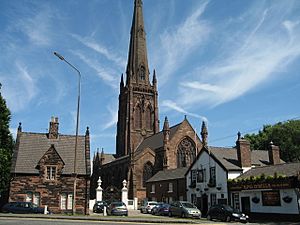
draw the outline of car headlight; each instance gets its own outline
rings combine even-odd
[[[232,216],[236,217],[240,217],[240,215],[236,213],[233,213]]]

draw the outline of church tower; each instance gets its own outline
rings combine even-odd
[[[158,98],[156,74],[154,69],[152,84],[150,82],[150,75],[147,56],[146,36],[143,15],[143,4],[142,0],[135,0],[134,5],[134,11],[132,23],[127,67],[126,72],[126,83],[124,83],[124,78],[122,73],[120,84],[119,105],[117,129],[116,144],[116,153],[117,157],[128,155],[147,137],[159,132],[158,105]]]

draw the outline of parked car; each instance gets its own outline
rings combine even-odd
[[[42,207],[37,207],[39,206],[31,202],[12,202],[5,204],[2,208],[2,212],[5,213],[9,213],[26,214],[44,214],[44,208]],[[48,209],[47,214],[50,214],[50,212]]]
[[[155,215],[162,215],[166,216],[169,215],[169,209],[170,205],[166,203],[159,203],[153,207],[151,211],[152,214]]]
[[[201,212],[196,206],[189,202],[185,201],[176,201],[171,204],[169,208],[169,216],[189,217],[196,218],[201,218]]]
[[[108,205],[107,210],[107,214],[109,215],[124,216],[128,216],[128,210],[126,204],[122,202],[118,201],[119,202],[112,202]]]
[[[227,205],[219,204],[221,205],[216,205],[211,207],[208,212],[207,215],[207,219],[209,220],[216,219],[228,222],[232,220],[234,221],[247,222],[249,218],[248,216],[242,213],[238,210],[237,209],[233,209],[231,206]]]
[[[104,206],[107,207],[107,203],[104,201],[99,201],[95,202],[95,203],[93,207],[93,212],[96,213],[103,213],[104,210]]]
[[[149,202],[145,202],[144,205],[142,205],[140,209],[141,213],[151,213],[152,208],[159,203],[155,201],[147,201]]]

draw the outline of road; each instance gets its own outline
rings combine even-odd
[[[7,217],[0,217],[0,225],[80,225],[78,224],[91,225],[99,224],[102,225],[116,225],[125,224],[123,225],[132,224],[144,225],[159,224],[178,225],[178,223],[175,223],[171,221],[171,223],[158,223],[155,221],[151,221],[150,217],[148,223],[129,221],[118,222],[114,221],[100,221],[71,219],[66,219],[44,218],[29,218]],[[192,220],[193,223],[182,223],[186,225],[196,224],[215,225],[242,225],[242,223],[231,222],[227,223],[220,222],[216,221],[198,220]],[[288,222],[290,223],[282,222],[265,222],[263,223],[247,223],[247,225],[299,225],[300,223],[294,222]]]

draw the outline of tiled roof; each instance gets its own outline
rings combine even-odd
[[[252,176],[259,176],[262,174],[266,175],[264,176],[270,176],[268,175],[274,176],[275,172],[278,175],[293,176],[297,176],[300,171],[300,164],[299,162],[297,163],[284,163],[275,165],[271,165],[259,167],[252,168],[252,169],[246,172],[237,178],[246,178]]]
[[[228,170],[241,170],[241,167],[239,166],[237,154],[237,149],[235,148],[231,148],[213,147],[209,147],[210,152],[214,155],[221,164]],[[269,165],[269,158],[268,151],[264,150],[255,150],[251,151],[251,161],[252,165],[256,166],[260,166]],[[281,162],[284,163],[284,161]]]
[[[57,152],[65,163],[65,166],[62,173],[65,174],[72,174],[74,170],[75,135],[59,135],[59,139],[48,139],[47,134],[38,133],[20,132],[19,135],[19,147],[14,153],[14,160],[13,165],[11,171],[13,173],[19,173],[38,174],[39,172],[36,168],[39,161],[46,152],[51,146],[53,143]],[[85,136],[78,136],[77,157],[76,163],[77,167],[77,174],[83,175],[87,174],[86,168],[85,151]]]
[[[115,160],[116,159],[113,154],[106,154],[102,155],[104,156],[104,160],[103,163],[102,161],[103,165],[111,162]]]
[[[180,168],[167,170],[163,170],[158,172],[148,180],[147,179],[147,183],[150,182],[155,182],[165,180],[183,179],[185,178],[185,173],[187,172],[188,168],[189,167],[184,167]]]
[[[155,134],[143,140],[138,147],[136,151],[136,153],[138,153],[148,147],[153,150],[157,149],[163,146],[163,142],[164,138],[163,135],[163,131],[160,132]],[[171,139],[178,129],[181,124],[181,123],[178,124],[170,128],[170,139]]]

